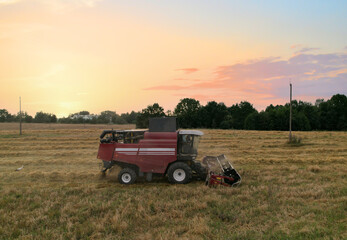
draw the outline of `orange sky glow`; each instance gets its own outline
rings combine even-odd
[[[235,1],[222,1],[218,3],[207,1],[193,1],[189,4],[184,1],[160,2],[149,1],[55,0],[50,1],[36,0],[0,0],[0,109],[4,108],[13,113],[18,112],[18,98],[22,96],[22,109],[32,115],[39,111],[55,113],[59,118],[85,109],[95,114],[107,109],[120,113],[143,109],[148,105],[157,102],[167,110],[172,110],[183,97],[192,97],[204,104],[209,101],[223,102],[229,106],[244,100],[250,101],[259,110],[270,104],[284,104],[287,100],[289,82],[293,81],[295,97],[312,102],[317,98],[328,98],[337,93],[347,94],[347,35],[346,16],[341,9],[346,9],[333,2],[328,10],[321,1],[316,1],[318,13],[307,13],[309,7],[304,6],[299,12],[303,16],[293,16],[296,20],[290,20],[290,7],[296,9],[295,3],[289,6],[254,7]],[[321,22],[316,24],[312,19],[319,18]],[[331,19],[330,12],[334,12],[335,19]],[[331,21],[337,25],[331,28]]]

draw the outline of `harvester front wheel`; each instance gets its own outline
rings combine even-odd
[[[119,173],[118,177],[118,181],[122,184],[133,184],[136,180],[136,176],[137,178],[136,172],[130,168],[123,168]]]
[[[192,171],[190,167],[185,163],[181,162],[176,162],[178,163],[174,163],[169,167],[168,172],[168,179],[170,183],[183,184],[189,183],[192,177]]]

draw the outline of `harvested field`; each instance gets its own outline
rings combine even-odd
[[[347,239],[347,209],[347,132],[295,132],[302,140],[302,144],[294,146],[286,145],[287,132],[274,132],[223,130],[201,130],[205,133],[199,147],[199,160],[205,155],[226,154],[243,178],[242,184],[235,188],[208,188],[201,182],[196,181],[186,185],[170,185],[166,179],[156,179],[150,183],[142,181],[130,186],[120,185],[117,181],[117,169],[113,170],[103,179],[99,173],[99,162],[96,158],[98,146],[98,137],[103,129],[126,129],[135,127],[131,125],[94,125],[24,124],[23,136],[18,135],[18,124],[1,123],[0,128],[0,239],[192,239]],[[20,171],[14,171],[23,164],[24,168]]]

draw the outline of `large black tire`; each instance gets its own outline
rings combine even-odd
[[[176,162],[171,165],[168,170],[168,181],[171,183],[181,184],[185,184],[190,182],[192,177],[192,171],[190,167],[185,163],[181,162]]]
[[[118,177],[118,181],[122,184],[132,184],[136,181],[137,175],[135,171],[133,169],[129,168],[124,168],[119,172]]]

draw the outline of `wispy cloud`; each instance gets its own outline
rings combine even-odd
[[[181,91],[183,95],[185,90],[189,90],[190,95],[198,95],[200,91],[209,91],[212,96],[217,90],[225,93],[229,93],[229,98],[235,95],[243,95],[245,99],[275,99],[286,98],[288,94],[288,84],[291,80],[295,86],[295,94],[303,96],[317,96],[326,97],[338,93],[347,94],[347,53],[314,54],[309,52],[314,48],[303,48],[300,53],[288,59],[282,59],[278,57],[265,58],[261,59],[254,59],[244,62],[231,65],[217,67],[214,73],[214,77],[207,81],[197,83],[192,81],[188,84],[184,85],[164,85],[149,87],[144,90]],[[208,100],[208,97],[203,98]]]
[[[198,71],[200,69],[194,68],[183,68],[181,69],[176,69],[176,71],[181,71],[187,74],[190,74]]]
[[[145,90],[163,90],[174,91],[186,89],[188,88],[186,86],[172,85],[160,85],[156,86],[143,89]]]
[[[295,54],[302,53],[310,52],[315,50],[319,50],[321,48],[313,48],[306,47],[302,48],[294,53],[297,53]]]
[[[2,39],[18,37],[23,37],[23,35],[48,30],[51,28],[49,25],[34,23],[7,23],[1,24],[0,22],[0,40]]]
[[[301,44],[293,44],[295,45],[291,45],[290,48],[293,49],[301,48],[304,46]]]
[[[177,81],[182,81],[195,82],[199,82],[203,81],[199,79],[195,79],[183,78],[176,78],[172,80]]]
[[[62,74],[66,71],[67,67],[65,65],[61,64],[52,64],[46,71],[41,73],[41,74],[33,76],[22,77],[17,79],[18,80],[25,82],[29,82],[32,84],[36,83],[36,86],[40,88],[54,88],[60,80],[56,78],[58,75]]]
[[[89,7],[90,8],[96,6],[97,3],[103,1],[101,0],[71,0],[67,1],[63,0],[52,0],[48,1],[44,0],[39,0],[41,3],[48,7],[53,11],[57,12],[58,13],[64,13],[69,12],[77,8],[85,7]]]
[[[83,7],[93,7],[99,2],[104,1],[102,0],[32,0],[32,2],[37,2],[43,5],[48,7],[52,10],[61,13],[69,11],[76,8]],[[2,6],[24,2],[24,0],[0,0],[0,7]]]
[[[21,0],[0,0],[0,6],[3,5],[8,5],[13,4],[20,1]]]

